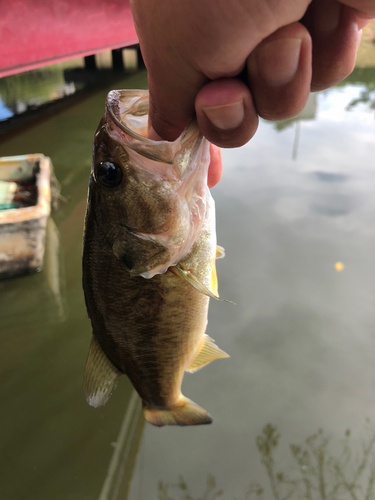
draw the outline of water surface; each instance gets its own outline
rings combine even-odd
[[[217,361],[185,379],[182,392],[208,410],[215,420],[211,426],[159,429],[145,424],[131,384],[124,378],[105,407],[95,410],[86,405],[82,392],[82,374],[91,334],[81,287],[81,241],[93,134],[102,114],[106,92],[112,88],[146,88],[146,72],[120,78],[82,97],[81,101],[8,136],[0,143],[0,156],[40,152],[51,157],[66,202],[54,213],[50,225],[45,269],[38,274],[0,282],[1,317],[0,388],[2,399],[0,418],[0,498],[8,500],[126,500],[160,500],[274,498],[346,498],[369,499],[375,496],[372,484],[375,406],[375,326],[375,180],[374,59],[340,86],[312,96],[304,112],[297,119],[275,124],[262,121],[255,139],[240,149],[223,151],[224,172],[222,180],[212,191],[217,205],[218,243],[226,248],[226,258],[218,262],[220,295],[238,304],[210,303],[208,333],[232,358]]]

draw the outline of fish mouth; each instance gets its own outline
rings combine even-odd
[[[181,150],[181,145],[188,140],[194,135],[201,135],[198,128],[196,119],[193,119],[189,125],[175,141],[157,141],[147,138],[148,130],[149,92],[145,90],[113,90],[108,93],[106,101],[106,113],[108,121],[115,125],[120,131],[120,142],[125,146],[130,148],[145,157],[155,161],[173,165],[176,154]],[[113,139],[118,140],[118,136],[113,129],[107,131]]]
[[[116,90],[109,92],[106,102],[106,132],[111,139],[125,150],[129,156],[129,162],[136,173],[138,181],[147,183],[151,179],[165,180],[165,190],[161,194],[176,205],[173,215],[168,215],[163,225],[152,225],[150,233],[144,232],[140,222],[135,230],[121,223],[121,230],[126,234],[113,235],[120,240],[124,237],[124,242],[116,242],[113,248],[114,253],[131,275],[139,275],[145,278],[151,278],[155,275],[164,273],[187,255],[198,237],[206,217],[207,207],[207,174],[209,163],[209,153],[208,142],[204,139],[197,126],[196,120],[192,121],[182,134],[174,141],[155,141],[148,138],[149,92],[142,90]],[[160,210],[166,210],[162,205]],[[159,227],[161,232],[157,233]]]

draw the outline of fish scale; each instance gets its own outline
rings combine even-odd
[[[216,247],[215,214],[214,202],[207,187],[207,173],[209,161],[208,144],[193,122],[175,142],[151,141],[140,134],[146,130],[148,108],[147,91],[111,91],[107,99],[106,112],[94,137],[94,151],[85,222],[83,257],[83,285],[88,313],[92,324],[93,334],[84,376],[84,390],[88,403],[97,408],[105,404],[123,374],[128,376],[142,400],[146,420],[155,425],[194,425],[211,423],[212,419],[206,411],[181,394],[181,385],[185,370],[193,372],[215,359],[228,357],[206,334],[209,296],[217,298],[215,260],[224,253]]]

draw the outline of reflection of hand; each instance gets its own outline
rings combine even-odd
[[[174,140],[188,124],[195,111],[201,131],[213,143],[223,147],[235,147],[245,144],[256,131],[259,116],[268,119],[284,119],[298,113],[303,107],[310,91],[326,88],[340,81],[352,71],[359,39],[359,31],[375,14],[375,0],[130,0],[142,51],[148,71],[150,94],[150,118],[153,128],[163,139]],[[247,71],[248,85],[236,78],[243,69]]]

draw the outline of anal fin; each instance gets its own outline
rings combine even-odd
[[[226,358],[231,357],[221,349],[215,344],[214,340],[207,335],[204,335],[200,347],[196,356],[190,365],[186,369],[186,371],[192,373],[198,370],[206,365],[212,361],[216,359]]]
[[[87,402],[92,406],[96,408],[104,405],[117,385],[119,379],[122,374],[113,364],[108,358],[101,348],[94,335],[93,335],[90,346],[88,357],[86,363],[84,375],[84,391]]]

